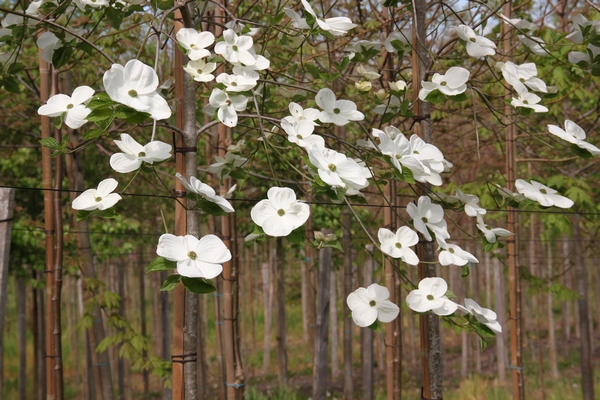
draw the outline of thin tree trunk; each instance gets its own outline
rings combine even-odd
[[[5,321],[5,312],[7,299],[8,281],[8,269],[10,248],[12,227],[12,223],[14,204],[14,189],[6,188],[0,188],[0,395],[3,391],[4,374],[3,361],[4,360],[3,353],[4,346],[3,343],[3,329]]]
[[[362,369],[362,395],[363,400],[373,400],[374,394],[374,331],[370,329],[360,329],[361,339],[361,345],[362,355],[361,359]],[[363,287],[368,287],[372,282],[372,277],[374,269],[374,262],[372,254],[374,249],[374,245],[368,245],[367,248],[369,255],[364,267]]]
[[[287,361],[286,336],[286,319],[285,306],[286,302],[285,295],[285,277],[284,273],[285,259],[285,255],[283,249],[283,242],[281,237],[276,238],[277,246],[276,250],[277,262],[276,275],[277,295],[277,343],[279,384],[285,388],[288,384]]]
[[[562,270],[563,280],[563,284],[568,288],[572,289],[572,283],[570,279],[571,275],[570,267],[570,250],[569,241],[567,237],[563,237],[562,242],[563,272]],[[562,313],[563,318],[562,320],[563,324],[564,336],[565,339],[568,343],[570,340],[571,328],[571,300],[567,300],[563,302]],[[563,346],[563,349],[566,353],[567,349],[567,346]]]
[[[125,291],[124,284],[126,271],[123,267],[123,263],[121,259],[118,259],[113,265],[113,271],[115,272],[116,286],[116,292],[120,298],[119,305],[119,314],[122,318],[126,319],[125,310]],[[123,357],[119,357],[117,353],[118,389],[118,400],[125,400],[125,361]],[[122,344],[118,347],[120,351]]]
[[[591,343],[588,308],[588,299],[586,279],[585,263],[582,244],[581,223],[581,216],[577,213],[572,220],[572,227],[574,246],[576,285],[579,296],[578,303],[579,313],[580,333],[581,337],[580,342],[580,359],[583,400],[594,400],[594,377],[592,361],[592,355],[593,351]]]
[[[272,257],[269,257],[269,262],[263,263],[261,268],[263,289],[264,315],[264,339],[263,362],[263,374],[268,374],[270,361],[271,322],[272,316],[272,298],[271,271],[270,265]]]
[[[505,321],[504,313],[505,307],[505,298],[504,291],[502,265],[496,255],[493,259],[494,288],[495,300],[495,308],[497,315],[497,320],[504,324]],[[503,383],[506,379],[506,348],[505,341],[506,329],[504,328],[503,332],[497,335],[496,344],[497,358],[498,376],[501,383]]]
[[[306,265],[306,274],[305,278],[306,284],[305,300],[306,304],[307,324],[307,333],[306,344],[311,352],[311,358],[314,358],[314,344],[316,323],[315,306],[315,250],[307,240],[304,248]],[[312,226],[312,216],[310,216],[305,225],[305,233],[307,237],[313,237]],[[308,193],[305,200],[310,201],[311,197]]]
[[[332,248],[322,248],[319,253],[319,258],[320,262],[318,280],[315,343],[313,370],[313,389],[312,396],[313,400],[325,400],[326,396],[328,381],[328,364],[327,360],[328,354],[328,338],[329,316],[329,295]],[[322,230],[323,234],[328,234],[330,231]]]
[[[555,325],[553,307],[553,298],[552,291],[548,290],[547,296],[548,318],[548,330],[549,352],[549,357],[550,367],[553,378],[558,378],[559,374],[558,372],[557,357],[555,330]],[[548,285],[552,285],[553,267],[553,258],[552,243],[547,243],[547,269]]]
[[[106,335],[102,319],[102,313],[99,307],[95,306],[89,312],[92,319],[92,325],[88,332],[92,358],[94,360],[93,364],[96,393],[97,400],[111,400],[113,397],[113,389],[110,362],[109,363],[108,351],[96,352],[97,345],[104,339]],[[97,278],[89,233],[90,229],[88,220],[74,222],[77,232],[78,251],[80,259],[79,266],[82,278],[83,292],[83,300],[84,304],[89,304],[94,294],[87,288],[85,284],[88,280],[93,281]],[[83,165],[80,154],[76,152],[71,154],[71,166],[69,176],[69,186],[78,192],[82,192],[84,188]],[[78,141],[76,137],[72,133],[71,138],[71,146],[77,147]]]
[[[518,215],[515,209],[509,207],[507,215],[507,229],[515,234],[507,239],[507,253],[509,269],[509,280],[511,335],[511,365],[513,388],[513,399],[518,400],[524,399],[524,379],[522,355],[523,335],[522,305],[518,248]],[[509,190],[514,190],[514,183],[517,177],[516,152],[516,133],[515,128],[510,121],[510,117],[514,112],[508,103],[505,107],[505,128],[506,180]],[[503,41],[502,46],[506,61],[510,57],[513,49],[512,40],[513,28],[508,24],[502,24]],[[512,7],[510,2],[504,4],[504,15],[512,19]],[[512,95],[511,89],[505,88],[505,98],[510,99]]]
[[[32,285],[33,313],[33,319],[32,326],[34,346],[34,380],[33,384],[35,389],[34,399],[39,400],[46,400],[45,367],[45,344],[43,332],[45,332],[44,325],[44,313],[43,294],[41,290]],[[39,272],[34,270],[32,272],[35,280],[39,280]]]
[[[145,278],[146,274],[145,272],[144,251],[145,247],[142,245],[137,245],[137,255],[136,259],[137,263],[139,299],[140,305],[139,309],[140,311],[140,332],[143,337],[147,338],[147,323],[146,306],[145,283]],[[142,373],[143,375],[143,395],[145,399],[149,394],[149,371],[145,368]],[[144,350],[142,354],[143,358],[148,358],[148,351]]]
[[[27,366],[26,362],[27,358],[26,327],[26,288],[24,280],[21,276],[16,279],[17,332],[17,338],[19,353],[18,393],[19,400],[26,400],[27,378]]]
[[[337,380],[340,371],[339,368],[339,338],[338,315],[337,308],[336,271],[331,270],[330,276],[329,301],[330,309],[331,331],[331,370],[332,380]]]
[[[83,333],[83,377],[82,381],[83,385],[83,394],[85,399],[95,400],[94,377],[92,374],[92,368],[91,363],[92,356],[90,353],[90,344],[88,331],[86,329]],[[83,292],[82,278],[79,278],[76,283],[77,287],[78,319],[82,317],[84,313]]]

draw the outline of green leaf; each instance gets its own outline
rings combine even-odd
[[[52,58],[52,62],[54,69],[58,69],[67,64],[72,56],[73,54],[73,48],[70,46],[63,46],[54,51]]]
[[[94,212],[95,211],[79,210],[77,212],[76,220],[78,221],[82,221],[90,217]]]
[[[303,226],[292,231],[286,238],[289,242],[295,244],[299,245],[303,245],[305,243],[304,232]]]
[[[174,289],[179,283],[183,276],[175,274],[171,275],[166,279],[161,288],[160,291],[170,291]]]
[[[376,332],[382,332],[381,322],[380,322],[377,318],[374,323],[369,326],[368,328]]]
[[[210,215],[218,216],[222,216],[227,214],[224,210],[215,203],[207,200],[203,198],[199,198],[201,199],[196,203],[196,207],[201,210]]]
[[[433,104],[439,104],[443,103],[446,99],[446,96],[436,89],[432,91],[426,96],[425,101],[429,102]]]
[[[20,93],[20,88],[18,80],[13,76],[6,76],[3,80],[3,85],[8,92],[13,93]]]
[[[116,103],[105,93],[98,93],[93,97],[87,105],[87,107],[93,110],[104,109],[112,107]]]
[[[103,135],[105,131],[100,129],[92,128],[93,129],[89,129],[83,136],[82,139],[85,140],[89,140],[97,138]]]
[[[97,108],[92,111],[85,119],[91,122],[97,122],[107,120],[113,117],[114,113],[113,110],[104,108],[100,109]]]
[[[194,293],[199,294],[213,293],[217,289],[209,282],[202,278],[196,278],[182,277],[181,280],[187,290]]]
[[[45,147],[49,148],[53,150],[61,150],[62,146],[52,137],[48,137],[41,140],[40,139],[40,144]]]
[[[581,158],[585,159],[589,159],[593,158],[593,155],[587,150],[578,146],[575,144],[571,143],[570,146],[570,150],[576,155]]]
[[[469,264],[468,263],[462,266],[461,267],[461,278],[465,278],[469,276],[470,272]]]
[[[176,262],[165,259],[164,257],[159,256],[155,258],[154,258],[147,269],[146,272],[147,273],[156,271],[171,270],[176,268]]]
[[[9,68],[8,69],[8,74],[16,74],[21,71],[25,69],[25,65],[21,63],[16,63],[18,62],[11,64]]]
[[[100,217],[103,218],[114,218],[118,217],[118,215],[113,207],[103,210],[98,210],[96,214]]]
[[[469,99],[466,94],[467,93],[461,93],[461,94],[454,96],[448,96],[449,99],[455,102],[463,102]]]
[[[106,10],[106,17],[111,27],[118,30],[123,20],[124,14],[122,11],[117,9],[113,7],[108,7]]]

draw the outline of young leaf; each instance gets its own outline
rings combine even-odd
[[[183,276],[174,274],[175,275],[171,275],[166,279],[161,288],[160,291],[170,291],[174,289],[179,283]]]
[[[209,282],[202,278],[196,278],[182,277],[181,280],[187,290],[194,293],[199,294],[213,293],[217,289]]]
[[[164,257],[159,256],[155,258],[154,258],[150,264],[146,271],[147,273],[157,271],[169,270],[177,268],[176,267],[176,262],[165,259]]]

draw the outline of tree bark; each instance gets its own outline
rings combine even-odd
[[[572,220],[572,228],[574,244],[574,249],[576,285],[579,296],[578,302],[580,330],[580,360],[583,400],[594,400],[594,377],[592,359],[593,350],[591,345],[590,328],[590,324],[588,310],[588,299],[586,277],[585,263],[582,244],[581,223],[581,216],[577,213]]]
[[[495,301],[495,309],[497,313],[497,320],[502,323],[506,320],[504,315],[505,305],[505,298],[503,281],[504,277],[502,269],[502,265],[496,255],[493,260],[494,289]],[[506,328],[503,332],[497,335],[496,342],[497,359],[498,375],[500,382],[504,382],[506,379],[506,347],[505,342]]]
[[[268,262],[263,263],[261,268],[263,289],[264,315],[264,336],[263,359],[263,374],[267,374],[269,370],[270,359],[271,337],[272,302],[273,293],[271,281],[271,268],[270,268],[272,256]]]
[[[10,249],[14,203],[14,189],[8,188],[0,188],[0,395],[3,390],[4,375],[3,360],[3,331],[5,320],[5,312],[7,299],[8,281],[8,269]]]
[[[312,396],[313,400],[325,400],[326,396],[328,381],[328,338],[329,316],[329,299],[330,277],[332,252],[332,248],[322,248],[319,253],[319,260],[320,262],[318,276],[317,303],[315,341],[314,359],[313,366],[313,389]],[[328,234],[330,231],[322,230],[323,234]]]
[[[288,384],[287,361],[286,336],[287,335],[285,306],[286,302],[285,295],[285,277],[284,273],[285,259],[283,248],[283,239],[280,237],[276,238],[277,244],[276,252],[277,260],[276,282],[277,288],[276,292],[277,294],[277,338],[278,368],[279,384],[285,388]]]
[[[337,308],[336,271],[332,270],[330,274],[330,281],[329,298],[330,310],[331,332],[331,370],[332,380],[336,380],[339,375],[339,338],[338,315]]]
[[[17,338],[19,353],[18,393],[19,400],[26,400],[27,378],[27,353],[26,326],[26,289],[24,280],[21,276],[16,279],[17,332]]]
[[[360,329],[361,339],[361,345],[362,355],[361,359],[362,369],[362,386],[363,400],[373,400],[374,394],[374,331],[370,329]],[[364,273],[362,285],[364,287],[368,287],[372,282],[372,277],[374,269],[374,262],[372,254],[374,249],[374,245],[368,245],[367,250],[369,254],[364,266]]]

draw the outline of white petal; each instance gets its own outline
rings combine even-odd
[[[189,259],[188,253],[188,249],[184,246],[183,241],[183,237],[170,234],[162,234],[159,239],[157,250],[157,254],[171,261],[179,261]]]

